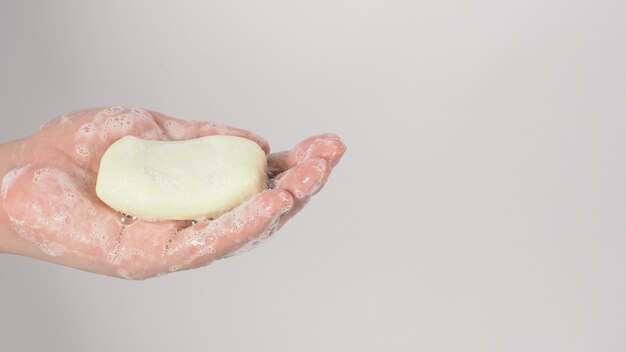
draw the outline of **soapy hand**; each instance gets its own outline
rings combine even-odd
[[[275,232],[304,207],[311,197],[321,189],[345,151],[345,146],[336,135],[326,134],[305,139],[292,150],[267,155],[270,187],[234,209],[211,220],[187,221],[145,221],[116,211],[107,206],[96,196],[95,188],[100,159],[109,146],[121,137],[129,135],[152,140],[186,140],[211,135],[230,135],[243,137],[254,141],[268,154],[270,148],[264,139],[248,131],[214,123],[176,119],[160,113],[136,108],[111,107],[78,111],[62,115],[45,125],[34,135],[18,142],[15,168],[7,173],[2,182],[1,195],[4,208],[19,241],[24,242],[16,253],[84,270],[129,279],[143,279],[172,272],[205,266],[215,260],[231,256],[252,248]]]

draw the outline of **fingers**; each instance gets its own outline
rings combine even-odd
[[[169,272],[204,266],[217,259],[233,255],[252,247],[269,236],[303,208],[313,195],[320,191],[327,181],[333,166],[337,164],[347,148],[336,135],[326,134],[309,138],[301,143],[292,151],[276,153],[267,157],[270,167],[289,169],[281,173],[275,183],[276,189],[266,191],[259,194],[241,206],[213,221],[199,223],[175,235],[164,248],[163,257],[163,264]]]
[[[313,195],[320,191],[327,181],[334,166],[336,166],[346,151],[346,147],[337,135],[328,133],[307,138],[290,151],[286,151],[270,154],[268,158],[268,165],[270,176],[279,175],[275,182],[275,187],[290,192],[294,198],[294,205],[290,211],[280,217],[278,229],[305,206]]]
[[[271,235],[276,229],[277,222],[280,216],[293,207],[293,199],[290,193],[282,189],[266,190],[256,195],[240,206],[212,221],[198,223],[178,233],[164,248],[162,262],[170,272],[204,266],[215,260],[231,254],[245,246]]]
[[[289,191],[296,200],[304,200],[318,191],[327,177],[331,169],[328,162],[322,158],[315,158],[306,161],[288,170],[279,176],[276,181],[277,188],[283,189]]]
[[[286,221],[287,221],[300,211],[309,201],[312,196],[319,192],[327,181],[332,169],[328,161],[322,158],[315,158],[306,161],[288,170],[279,177],[276,182],[277,189],[281,189],[290,193],[294,199],[293,207],[289,211],[283,215],[279,221],[278,228],[282,227]]]
[[[268,142],[261,137],[249,131],[225,125],[218,124],[210,122],[185,120],[174,118],[158,112],[151,111],[155,121],[163,130],[167,136],[173,140],[182,140],[191,139],[214,135],[226,135],[237,136],[249,139],[257,143],[266,154],[270,151]]]
[[[268,165],[270,172],[274,175],[278,174],[310,159],[317,158],[323,158],[329,162],[330,167],[334,167],[338,163],[345,152],[346,148],[339,137],[334,134],[328,133],[321,135],[310,137],[301,142],[290,151],[284,151],[268,155]]]

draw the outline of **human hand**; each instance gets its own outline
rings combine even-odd
[[[102,109],[89,109],[61,115],[42,127],[36,134],[17,142],[15,149],[16,168],[4,176],[1,191],[2,202],[20,245],[12,252],[92,272],[130,279],[143,279],[172,272],[205,266],[215,260],[234,255],[251,248],[272,234],[303,208],[313,195],[321,189],[345,151],[345,146],[336,135],[328,134],[308,138],[291,150],[268,155],[269,189],[257,194],[238,207],[214,219],[199,219],[195,221],[146,221],[122,214],[105,205],[96,195],[95,186],[101,157],[110,145],[123,136],[130,135],[153,140],[185,140],[209,135],[224,134],[244,137],[255,141],[268,154],[270,148],[264,139],[248,131],[214,123],[182,120],[144,109],[115,107]]]

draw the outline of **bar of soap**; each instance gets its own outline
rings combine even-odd
[[[106,204],[115,210],[144,219],[153,220],[188,220],[217,216],[235,207],[265,188],[267,177],[267,163],[265,153],[254,141],[236,136],[218,135],[183,141],[160,141],[144,140],[131,136],[124,137],[112,144],[104,154],[101,160],[96,187],[97,196]]]

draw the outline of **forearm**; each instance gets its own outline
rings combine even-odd
[[[19,253],[22,241],[12,227],[8,216],[4,207],[4,197],[0,196],[0,253]],[[20,146],[23,142],[20,140],[0,145],[0,187],[4,186],[4,178],[8,173],[19,165]]]

